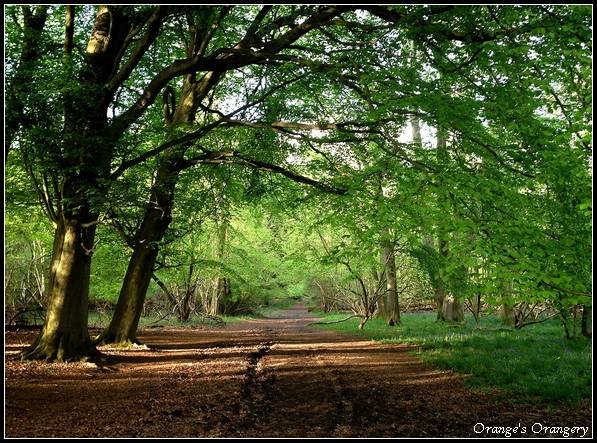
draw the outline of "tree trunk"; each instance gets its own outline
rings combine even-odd
[[[222,313],[222,301],[230,297],[230,282],[228,278],[224,277],[218,278],[217,287],[216,293],[212,301],[211,315],[217,315]]]
[[[358,326],[358,330],[363,330],[366,323],[368,322],[369,318],[368,316],[365,316],[361,317],[361,320]]]
[[[447,321],[462,322],[464,319],[464,309],[462,303],[458,299],[453,296],[449,296],[444,298],[442,310],[443,320]]]
[[[22,355],[22,359],[41,359],[49,361],[72,361],[84,359],[98,354],[89,337],[87,326],[88,310],[88,295],[91,259],[90,251],[92,250],[95,233],[95,226],[83,227],[78,219],[71,219],[56,225],[50,276],[48,280],[49,299],[45,322],[40,334],[35,341]]]
[[[461,322],[465,321],[464,320],[464,307],[462,303],[459,299],[455,298],[454,297],[453,304],[453,316],[452,321]]]
[[[230,288],[229,279],[224,276],[218,277],[217,286],[212,303],[210,315],[219,315],[222,303],[220,301],[230,296]],[[225,258],[226,245],[228,229],[228,219],[224,209],[219,216],[217,255],[217,259],[221,262],[223,262]],[[223,192],[223,188],[219,191]]]
[[[44,53],[42,34],[48,15],[48,5],[38,6],[32,12],[30,6],[22,5],[23,17],[23,42],[19,62],[16,70],[7,88],[5,99],[5,160],[16,136],[21,126],[28,124],[31,119],[25,114],[25,103],[35,84],[27,79],[31,76],[31,71],[38,68],[40,54]]]
[[[437,314],[436,319],[439,321],[445,321],[446,319],[444,315],[444,309],[443,309],[445,297],[445,292],[444,288],[440,285],[439,285],[434,288],[434,296],[437,308]]]
[[[509,326],[514,326],[515,323],[515,319],[514,310],[512,306],[508,304],[502,304],[500,308],[500,317],[503,324]]]
[[[387,289],[387,281],[385,269],[386,263],[385,251],[382,245],[380,256],[380,264],[383,271],[380,273],[378,273],[376,267],[373,267],[372,272],[372,277],[373,281],[379,285],[380,291],[383,287],[383,295],[378,299],[377,303],[376,316],[383,319],[388,322],[390,315],[390,307],[388,303],[388,299],[386,291]]]
[[[422,143],[421,131],[419,118],[416,116],[412,116],[411,115],[410,120],[412,131],[412,139],[413,143],[420,146]]]
[[[159,188],[155,186],[145,212],[141,226],[135,240],[135,245],[120,292],[116,308],[110,324],[97,339],[97,343],[126,345],[137,342],[136,333],[147,291],[153,272],[155,263],[159,250],[157,243],[162,239],[171,220],[171,213],[173,202],[173,193],[177,178],[177,174]],[[165,168],[158,173],[158,177],[168,176]],[[162,182],[162,179],[156,181]]]
[[[451,314],[447,316],[445,307],[447,296],[445,282],[441,276],[441,272],[438,271],[438,275],[436,276],[435,299],[437,306],[437,320],[442,321],[450,321],[452,316]],[[439,256],[445,258],[449,257],[449,249],[447,240],[444,238],[445,234],[442,228],[439,235]],[[439,264],[440,267],[445,266],[443,262]],[[438,145],[440,144],[438,140]]]
[[[468,301],[470,304],[470,309],[471,313],[473,316],[477,327],[479,327],[480,318],[481,310],[481,295],[482,294],[478,293],[472,297],[469,298]]]
[[[153,268],[157,254],[157,249],[149,247],[142,246],[135,249],[129,263],[123,284],[120,293],[115,312],[109,325],[98,338],[97,342],[102,344],[115,343],[124,345],[139,342],[136,338],[136,332],[143,306],[145,295],[153,272]]]
[[[395,254],[393,244],[388,241],[384,241],[383,245],[382,260],[382,264],[385,269],[385,278],[386,288],[383,305],[384,307],[384,316],[389,326],[393,326],[400,323],[400,310],[397,289],[397,280],[396,273]]]
[[[502,304],[500,308],[500,316],[503,323],[508,326],[515,326],[516,320],[515,311],[513,305],[512,292],[513,288],[512,285],[512,282],[507,283],[502,283]]]
[[[109,326],[97,339],[97,343],[126,345],[132,343],[138,343],[136,332],[159,249],[158,243],[162,240],[171,221],[171,213],[174,202],[174,190],[180,174],[179,162],[183,159],[187,145],[163,153],[141,226],[135,237],[134,251],[129,263],[120,293],[115,312]],[[187,75],[183,83],[181,102],[178,108],[165,94],[164,103],[164,117],[168,126],[192,123],[199,103],[206,95],[209,90],[217,81],[220,75],[209,72],[198,82],[194,80],[194,75]]]
[[[188,278],[186,283],[185,294],[182,301],[179,306],[179,319],[181,322],[185,322],[189,319],[191,312],[191,303],[195,301],[194,299],[196,286],[196,281],[193,280],[194,268],[194,258],[192,253],[191,258],[191,263],[189,266]]]
[[[592,333],[592,325],[591,306],[583,305],[582,315],[581,320],[581,332],[583,336],[591,338]]]
[[[85,359],[98,354],[88,335],[88,301],[91,261],[98,215],[95,208],[99,199],[106,191],[104,183],[109,175],[115,140],[106,134],[107,109],[110,98],[105,95],[104,85],[113,69],[129,28],[127,18],[122,14],[123,8],[102,5],[98,10],[85,55],[85,62],[82,66],[77,80],[71,79],[75,86],[64,93],[64,129],[62,143],[57,147],[53,145],[43,147],[51,160],[59,164],[62,191],[56,197],[56,211],[48,211],[56,224],[51,266],[48,281],[48,307],[43,328],[33,344],[22,354],[22,358],[68,361]],[[43,173],[55,174],[51,168]]]

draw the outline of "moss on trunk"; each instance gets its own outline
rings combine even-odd
[[[93,245],[95,227],[84,227],[76,220],[71,220],[65,223],[59,223],[56,229],[49,282],[49,302],[44,326],[34,343],[20,355],[24,359],[40,359],[50,361],[72,361],[86,359],[97,356],[98,353],[91,341],[87,330],[88,302],[88,294],[91,258],[90,251]]]

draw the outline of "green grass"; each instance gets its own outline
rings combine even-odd
[[[526,401],[541,400],[551,403],[564,402],[577,405],[581,400],[591,398],[591,341],[583,337],[571,340],[566,340],[560,323],[555,320],[517,330],[505,327],[494,317],[482,318],[480,329],[476,329],[472,317],[462,325],[447,324],[435,321],[435,313],[402,314],[402,326],[389,327],[380,319],[371,319],[362,331],[357,331],[358,319],[352,319],[345,322],[328,325],[318,325],[318,327],[357,334],[369,339],[390,343],[407,343],[417,345],[416,353],[424,360],[443,368],[471,376],[465,379],[469,386],[481,390],[496,388],[504,393],[505,397]],[[326,322],[348,317],[346,313],[335,314],[320,314]]]

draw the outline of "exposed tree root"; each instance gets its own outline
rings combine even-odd
[[[19,356],[21,360],[42,360],[48,362],[64,362],[87,361],[94,361],[101,360],[102,354],[90,340],[85,340],[83,344],[75,345],[66,342],[62,339],[48,340],[39,337],[31,346],[22,352]]]

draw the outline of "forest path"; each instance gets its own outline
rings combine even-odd
[[[82,437],[99,436],[170,437],[335,437],[475,436],[473,429],[476,423],[492,426],[528,426],[527,436],[541,436],[530,431],[534,422],[546,426],[590,426],[591,412],[569,408],[549,411],[535,405],[508,405],[496,403],[491,395],[475,393],[463,386],[463,377],[425,364],[410,352],[413,348],[405,345],[386,345],[307,326],[316,319],[300,304],[273,317],[234,323],[219,329],[162,328],[141,330],[140,339],[152,348],[121,350],[102,348],[108,359],[104,366],[83,363],[47,365],[35,362],[6,361],[6,436]],[[36,335],[32,332],[7,333],[7,356],[14,354]]]

